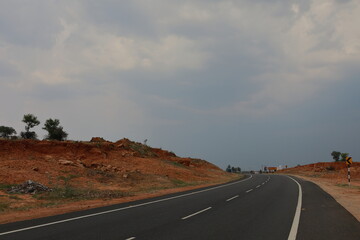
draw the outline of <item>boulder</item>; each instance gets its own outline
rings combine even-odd
[[[31,180],[27,180],[27,181],[23,183],[16,186],[14,186],[9,189],[8,188],[8,193],[19,193],[34,194],[40,192],[47,192],[52,191],[52,189],[47,187],[46,186]]]

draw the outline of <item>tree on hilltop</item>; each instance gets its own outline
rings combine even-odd
[[[43,128],[45,130],[49,133],[48,134],[46,137],[46,139],[51,140],[55,140],[62,141],[66,139],[68,135],[65,131],[64,131],[62,126],[60,126],[60,121],[57,119],[52,120],[51,118],[47,120],[46,121]]]
[[[346,161],[346,160],[349,155],[349,153],[341,153],[341,160],[339,161]]]
[[[25,132],[21,132],[20,134],[22,138],[27,139],[35,139],[37,138],[37,134],[33,131],[30,131],[30,129],[40,124],[40,122],[37,118],[37,117],[32,114],[24,114],[22,122],[24,122],[26,124],[25,128]]]
[[[0,137],[8,139],[8,138],[12,137],[12,135],[16,134],[16,132],[14,128],[5,126],[0,126]]]
[[[334,150],[331,154],[332,158],[333,156],[334,161],[339,161],[340,160],[341,152],[335,151]]]

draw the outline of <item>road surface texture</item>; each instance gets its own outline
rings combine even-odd
[[[249,176],[243,180],[222,185],[128,203],[50,217],[14,223],[0,225],[0,239],[8,240],[27,239],[42,239],[46,240],[65,239],[114,239],[118,240],[185,239],[221,239],[272,239],[276,240],[287,239],[329,239],[360,240],[360,223],[330,196],[313,183],[302,180],[281,175],[258,175]]]

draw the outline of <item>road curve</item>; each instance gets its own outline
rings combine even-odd
[[[358,221],[332,198],[315,185],[305,181],[284,176],[272,175],[253,175],[244,180],[218,186],[128,203],[121,204],[95,209],[33,220],[0,225],[0,239],[95,239],[200,239],[334,239],[340,239],[345,236],[349,239],[360,239],[360,225]],[[348,227],[344,229],[352,228],[352,231],[344,235],[340,230],[344,228],[343,223]],[[295,224],[296,229],[292,236],[290,236]],[[299,199],[302,200],[302,204],[299,211]],[[302,190],[299,197],[299,182]],[[314,225],[316,225],[317,232],[314,234]],[[298,221],[296,221],[297,210],[298,208]]]

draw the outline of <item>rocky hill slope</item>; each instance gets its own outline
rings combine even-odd
[[[122,139],[116,142],[110,142],[100,138],[94,138],[89,142],[64,141],[10,140],[0,139],[0,222],[14,221],[14,212],[17,220],[82,209],[86,206],[93,207],[120,202],[149,197],[161,194],[225,182],[238,178],[240,176],[227,173],[211,163],[198,159],[177,157],[174,153],[135,142],[126,139]],[[39,191],[32,194],[9,193],[9,189],[15,189],[16,185],[23,183],[28,180],[52,189],[43,193]]]
[[[311,177],[318,177],[332,179],[338,182],[338,183],[342,183],[347,182],[347,166],[345,162],[339,162],[321,162],[310,164],[295,167],[281,170],[281,173],[290,173],[298,174]],[[351,166],[351,174],[352,180],[356,182],[360,182],[360,162],[354,162]]]

